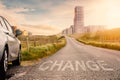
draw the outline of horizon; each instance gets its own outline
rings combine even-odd
[[[85,26],[90,25],[106,25],[108,29],[117,28],[119,28],[120,26],[120,4],[119,6],[120,2],[119,0],[83,0],[59,0],[61,1],[53,0],[52,1],[46,0],[47,1],[41,0],[28,0],[30,1],[24,0],[19,1],[15,0],[0,0],[0,15],[5,17],[11,24],[12,25],[18,26],[20,29],[29,31],[36,35],[40,34],[43,35],[52,35],[60,33],[62,30],[67,28],[71,26],[69,25],[73,25],[74,15],[74,10],[75,6],[80,6],[84,7],[84,14],[85,20],[84,18]]]

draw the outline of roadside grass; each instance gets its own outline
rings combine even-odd
[[[116,43],[104,42],[92,41],[87,40],[77,39],[79,42],[89,45],[92,45],[98,47],[111,49],[116,50],[120,50],[120,44]]]
[[[23,47],[21,52],[22,54],[22,61],[35,60],[49,56],[53,54],[63,47],[64,47],[66,43],[65,38],[62,38],[57,41],[52,43],[47,43],[42,45],[36,46],[30,46],[29,51],[28,50],[25,46],[25,45],[23,42]]]
[[[106,48],[116,50],[120,50],[120,28],[114,28],[116,29],[105,30],[105,31],[91,32],[92,33],[88,32],[90,33],[79,34],[75,34],[70,37],[73,37],[80,42],[81,42],[88,45],[92,45],[98,47]]]

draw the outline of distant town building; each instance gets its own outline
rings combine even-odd
[[[68,29],[68,34],[73,34],[73,26],[70,26]]]
[[[31,36],[32,34],[32,33],[25,30],[22,32],[23,37],[24,36]]]
[[[76,6],[75,9],[74,24],[74,29],[75,33],[81,33],[81,30],[84,26],[84,16],[83,7],[79,6]]]
[[[64,35],[68,34],[68,29],[64,29],[62,32],[63,36]]]
[[[66,34],[69,34],[69,31],[67,27],[66,32]]]
[[[22,33],[23,36],[28,36],[28,33],[25,29]]]
[[[66,34],[64,29],[62,32],[63,35]]]
[[[75,31],[74,30],[74,25],[71,25],[72,33],[73,35]]]
[[[28,35],[31,36],[33,34],[30,32],[28,32]]]
[[[75,9],[75,14],[74,21],[74,25],[72,25],[68,28],[62,31],[62,34],[66,35],[65,34],[67,35],[68,34],[82,34],[90,32],[94,32],[101,31],[105,30],[105,25],[92,25],[84,26],[84,12],[83,7],[79,6],[76,6]]]
[[[88,25],[87,27],[86,25],[87,31],[88,32],[94,32],[101,31],[105,30],[105,25]]]

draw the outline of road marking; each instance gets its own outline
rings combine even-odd
[[[91,61],[87,61],[86,64],[89,69],[93,71],[100,71],[100,67],[95,63],[97,62]]]
[[[73,72],[74,70],[74,68],[71,61],[67,61],[67,62],[63,68],[62,67],[62,71],[65,71],[67,68],[72,70]]]
[[[106,66],[109,66],[102,60],[98,60],[97,62],[101,68],[105,71],[113,71],[113,69]]]
[[[62,69],[63,62],[62,60],[59,64],[58,61],[55,61],[53,65],[52,65],[50,69],[51,71],[54,70],[55,67],[58,67],[57,71],[60,71],[61,67]]]
[[[53,61],[49,60],[51,61],[48,61],[44,62],[41,66],[40,64],[39,70],[43,71],[47,71],[45,70],[49,69],[48,63],[49,64],[53,63]],[[46,65],[48,66],[45,66]]]
[[[86,67],[84,61],[81,61],[81,64],[79,61],[75,61],[76,65],[75,63],[76,71],[80,70],[79,69],[80,66],[84,72],[85,70],[86,72]]]
[[[54,71],[52,70],[59,71],[64,71],[70,69],[68,70],[75,71],[80,71],[78,70],[87,71],[89,70],[94,71],[101,71],[99,70],[108,71],[114,71],[114,69],[108,66],[110,65],[106,64],[106,62],[102,60],[91,61],[93,60],[83,61],[84,60],[79,61],[75,60],[77,61],[73,61],[67,60],[69,61],[62,61],[64,60],[60,61],[50,61],[52,60],[44,62],[40,65],[39,70],[44,71],[48,71],[46,70],[50,71]]]

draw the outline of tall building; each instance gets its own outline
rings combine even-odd
[[[84,14],[83,7],[79,6],[77,6],[76,8],[75,6],[75,11],[74,24],[74,29],[75,33],[81,33],[81,31],[84,26]]]
[[[102,31],[105,30],[106,25],[105,27],[105,25],[92,25],[84,26],[84,12],[83,7],[79,6],[76,6],[75,9],[74,24],[72,25],[68,28],[64,30],[63,29],[63,34],[67,35],[70,34],[79,34],[90,33],[88,32],[93,33],[98,31]]]

